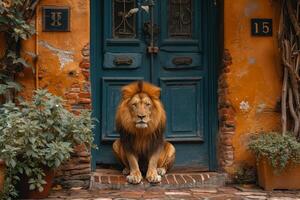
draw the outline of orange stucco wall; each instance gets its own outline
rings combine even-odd
[[[235,119],[236,123],[236,129],[233,141],[235,165],[245,162],[249,164],[254,164],[254,159],[247,151],[246,145],[249,134],[262,131],[280,130],[281,123],[280,120],[280,114],[278,111],[278,103],[280,102],[281,88],[281,81],[282,77],[277,47],[276,26],[278,23],[278,12],[277,5],[268,0],[240,0],[236,1],[228,0],[224,0],[224,47],[229,50],[232,57],[232,63],[227,81],[229,86],[229,99],[236,113]],[[273,18],[273,37],[255,37],[251,36],[250,18]]]
[[[82,56],[81,51],[85,45],[89,43],[89,32],[90,28],[89,23],[89,1],[75,0],[42,0],[38,7],[37,11],[38,15],[34,20],[36,23],[36,29],[37,35],[23,43],[22,53],[29,61],[31,60],[38,73],[38,77],[34,76],[30,68],[19,76],[19,78],[25,87],[24,89],[23,96],[28,97],[32,94],[31,91],[37,87],[40,88],[48,88],[49,91],[61,96],[74,84],[79,84],[84,81],[84,78],[80,72],[79,65],[82,60]],[[69,6],[71,9],[70,32],[42,32],[42,11],[41,7],[45,5],[50,6]],[[37,55],[36,60],[31,58]]]

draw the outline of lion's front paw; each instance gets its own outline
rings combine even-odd
[[[141,172],[131,172],[130,175],[129,174],[126,178],[129,183],[134,184],[139,184],[141,182],[142,178]]]
[[[157,172],[160,176],[164,176],[166,173],[166,169],[164,168],[157,168]]]
[[[156,169],[152,170],[148,170],[146,177],[146,180],[147,178],[148,182],[153,183],[157,183],[161,182],[161,178],[163,178],[159,175],[158,174]]]

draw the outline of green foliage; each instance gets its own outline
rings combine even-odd
[[[4,56],[0,58],[0,95],[4,98],[5,102],[12,101],[15,91],[20,91],[21,87],[15,80],[15,76],[18,72],[22,71],[24,67],[28,67],[29,65],[24,59],[20,57],[20,41],[21,39],[25,40],[31,37],[35,33],[35,29],[31,23],[31,19],[34,13],[38,0],[0,0],[0,32],[5,38],[6,44]]]
[[[263,158],[266,158],[270,163],[273,169],[278,172],[282,170],[287,166],[289,162],[296,163],[300,163],[300,144],[294,136],[289,134],[283,135],[279,133],[272,132],[270,133],[263,133],[253,136],[249,144],[249,148],[256,156],[258,161]]]
[[[20,174],[26,174],[29,178],[30,189],[37,189],[42,191],[45,183],[43,168],[49,168],[51,169],[59,167],[63,162],[69,158],[75,146],[81,144],[86,144],[86,147],[91,147],[93,140],[92,127],[93,129],[93,121],[88,111],[84,111],[79,116],[75,115],[64,108],[62,99],[49,93],[45,90],[37,90],[34,95],[31,102],[22,102],[18,107],[13,103],[4,104],[0,111],[0,158],[5,160],[7,167],[9,176],[7,177],[9,182],[13,185],[18,182]]]
[[[0,23],[1,31],[4,31],[11,34],[12,38],[14,38],[17,42],[20,38],[24,39],[28,39],[34,32],[34,29],[31,24],[27,21],[29,17],[30,11],[30,6],[32,5],[31,1],[27,0],[0,0]]]

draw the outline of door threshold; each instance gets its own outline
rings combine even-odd
[[[129,188],[127,189],[140,188],[145,189],[155,187],[161,187],[165,189],[193,188],[213,187],[217,187],[224,186],[226,181],[226,175],[222,173],[212,172],[197,172],[193,171],[185,172],[175,170],[168,173],[163,177],[161,183],[155,184],[151,184],[144,178],[140,184],[135,185],[127,183],[126,178],[121,172],[120,170],[112,169],[105,169],[96,169],[96,171],[92,173],[90,189],[124,189]]]
[[[173,166],[171,170],[167,173],[195,173],[208,172],[212,172],[207,167],[195,166]],[[103,170],[107,172],[112,171],[110,172],[117,171],[122,171],[122,167],[120,165],[116,164],[117,165],[107,164],[97,164],[96,169],[96,171],[103,171]]]

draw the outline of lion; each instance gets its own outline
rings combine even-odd
[[[136,184],[140,183],[142,179],[142,173],[146,175],[147,181],[151,183],[159,183],[168,170],[172,167],[175,159],[175,149],[172,144],[164,140],[163,134],[166,126],[166,114],[163,106],[160,100],[160,88],[144,81],[137,81],[123,87],[121,91],[122,96],[116,112],[116,127],[117,131],[120,135],[120,139],[117,139],[113,144],[113,151],[118,161],[124,166],[123,173],[129,183]]]

